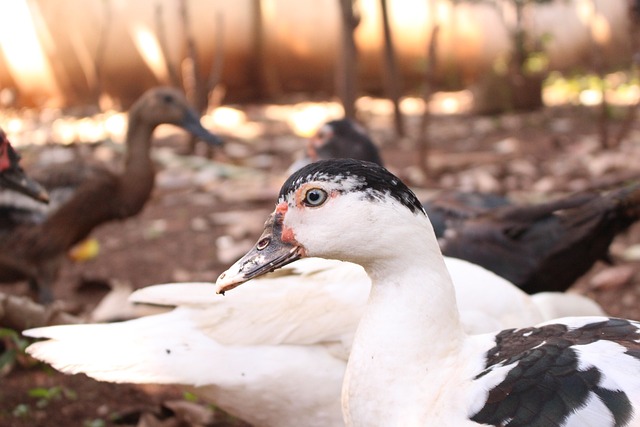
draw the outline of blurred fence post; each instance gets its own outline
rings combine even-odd
[[[380,0],[380,5],[382,13],[382,20],[384,35],[384,74],[385,88],[388,96],[393,103],[394,113],[394,123],[397,136],[405,136],[404,122],[400,108],[400,99],[402,91],[402,79],[398,69],[396,54],[389,21],[389,14],[387,4],[387,0]]]
[[[354,32],[359,22],[359,18],[355,15],[354,10],[353,0],[338,0],[341,14],[341,33],[340,54],[337,61],[336,74],[336,87],[338,95],[341,100],[344,109],[345,117],[352,119],[356,119],[356,109],[355,104],[357,93],[357,51],[354,38]]]

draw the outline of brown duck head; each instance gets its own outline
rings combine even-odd
[[[198,114],[189,104],[185,96],[180,90],[170,87],[157,87],[147,91],[134,103],[130,109],[129,114],[130,121],[136,121],[140,124],[144,123],[149,128],[153,128],[161,124],[172,124],[181,127],[203,141],[213,146],[218,146],[222,144],[221,138],[213,134],[203,127]],[[136,127],[129,124],[130,129]]]

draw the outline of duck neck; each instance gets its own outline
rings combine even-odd
[[[126,151],[124,169],[122,177],[122,197],[121,204],[123,216],[128,216],[136,214],[140,211],[146,202],[150,195],[154,185],[155,169],[151,158],[150,147],[152,140],[152,135],[156,126],[145,122],[139,116],[134,109],[129,115],[129,121],[126,142]]]
[[[416,252],[423,259],[413,262],[403,263],[399,260],[389,259],[382,263],[365,268],[372,281],[372,286],[364,317],[359,327],[356,339],[366,340],[367,346],[391,355],[392,360],[401,365],[404,359],[410,358],[418,354],[422,361],[425,354],[434,359],[448,355],[458,343],[463,334],[456,302],[455,293],[450,277],[439,250],[436,254]],[[417,353],[406,352],[408,348],[415,349]]]
[[[153,173],[153,165],[150,153],[150,147],[152,139],[152,134],[157,126],[144,122],[135,110],[130,112],[126,141],[125,174],[138,174],[142,173],[146,174]]]
[[[349,361],[343,389],[343,408],[347,425],[375,425],[380,422],[387,425],[409,425],[403,421],[418,419],[424,415],[425,408],[419,408],[420,414],[411,413],[415,408],[403,408],[406,402],[419,401],[429,402],[432,397],[429,390],[438,390],[437,385],[445,382],[449,379],[439,374],[442,366],[450,366],[462,347],[465,335],[462,329],[457,308],[454,289],[436,240],[431,229],[431,236],[420,233],[402,235],[403,250],[396,254],[386,253],[375,262],[363,265],[373,283],[365,312],[358,327]],[[425,390],[422,379],[427,378],[434,386]],[[375,396],[386,396],[382,406]]]

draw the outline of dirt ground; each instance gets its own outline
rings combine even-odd
[[[93,233],[100,246],[99,256],[85,262],[67,263],[55,289],[56,296],[76,315],[88,315],[109,290],[109,284],[116,280],[136,288],[173,281],[213,281],[258,235],[264,219],[275,201],[275,195],[287,167],[301,151],[304,139],[292,136],[286,124],[269,122],[255,106],[249,116],[249,122],[262,124],[262,134],[249,140],[228,134],[229,152],[214,154],[218,175],[202,180],[202,167],[166,161],[159,167],[158,184],[142,214],[123,222],[106,224]],[[507,194],[517,200],[536,201],[640,173],[640,131],[634,129],[620,147],[603,150],[598,144],[595,112],[576,106],[531,113],[511,114],[498,117],[435,117],[433,127],[432,170],[427,180],[415,167],[415,143],[412,137],[397,140],[391,133],[390,116],[370,114],[364,120],[380,147],[387,166],[419,190],[451,188],[489,190]],[[0,426],[199,425],[167,408],[166,402],[178,401],[202,403],[192,396],[185,396],[179,387],[154,385],[142,386],[100,383],[81,375],[67,376],[36,363],[21,361],[0,378]],[[625,272],[594,280],[603,270],[612,271],[605,263],[599,263],[571,289],[597,299],[610,315],[640,319],[640,280],[633,248],[640,243],[640,227],[636,226],[615,241],[612,249],[617,265],[631,266],[625,280],[619,278]],[[207,425],[228,426],[241,424],[212,409],[216,415],[207,419]],[[156,146],[177,152],[184,149],[184,141],[173,138],[159,141]],[[0,291],[18,295],[27,294],[26,284],[0,285]],[[234,224],[219,213],[229,212],[247,224]],[[409,117],[406,124],[411,133],[416,127],[417,117]],[[25,153],[25,161],[37,154]],[[238,168],[224,170],[230,163]],[[87,153],[97,152],[99,144]],[[612,122],[614,131],[620,123]]]

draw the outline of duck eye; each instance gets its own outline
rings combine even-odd
[[[306,206],[315,207],[322,205],[326,200],[328,196],[325,190],[314,188],[307,191],[303,200],[303,202]]]

